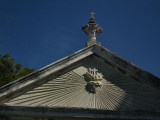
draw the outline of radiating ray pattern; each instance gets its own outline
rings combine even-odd
[[[68,107],[94,108],[98,109],[115,110],[160,110],[160,92],[150,87],[144,83],[139,81],[134,80],[134,79],[119,72],[108,65],[106,63],[102,65],[102,61],[97,60],[97,58],[87,60],[80,65],[76,68],[65,73],[34,89],[25,93],[24,94],[9,101],[4,104],[22,105],[39,106],[47,106],[51,107],[55,106]],[[101,82],[103,84],[101,88],[96,88],[96,94],[90,93],[85,89],[87,82],[84,75],[89,67],[94,67],[94,65],[99,67],[100,71],[103,72],[104,78]]]

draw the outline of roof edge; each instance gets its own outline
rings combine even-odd
[[[61,116],[68,118],[97,118],[114,119],[137,119],[154,120],[159,120],[160,118],[160,111],[140,111],[142,110],[134,111],[120,111],[114,110],[116,111],[98,109],[80,108],[76,108],[58,107],[50,107],[28,106],[19,106],[5,105],[0,105],[0,110],[1,108],[0,115],[1,116],[8,116],[6,117],[13,116],[24,116],[26,115],[32,117],[52,117],[52,118],[57,117],[63,117]]]
[[[92,50],[94,46],[90,46],[90,47],[85,48],[78,51],[68,56],[61,59],[46,66],[40,69],[25,76],[14,81],[9,83],[4,86],[0,87],[0,98],[18,89],[26,86],[35,82],[40,79],[44,78],[49,75],[62,69],[63,69],[69,65],[70,65],[92,54],[93,54]]]
[[[115,64],[113,65],[117,65],[120,66],[120,69],[119,68],[118,68],[120,72],[122,71],[120,70],[121,68],[126,69],[124,70],[128,71],[133,74],[137,76],[150,84],[150,83],[155,87],[159,89],[160,89],[160,78],[159,78],[148,72],[142,69],[134,64],[130,62],[129,62],[121,57],[110,51],[102,46],[95,45],[94,49],[93,50],[94,53],[98,55],[99,55],[105,59],[109,60],[111,62]],[[133,77],[135,80],[134,76],[130,76]]]

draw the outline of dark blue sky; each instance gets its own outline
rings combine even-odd
[[[88,13],[92,11],[96,13],[95,15],[96,23],[100,25],[103,29],[103,33],[98,35],[97,40],[101,42],[103,46],[113,52],[132,63],[153,74],[160,77],[160,69],[159,71],[160,63],[160,16],[160,0],[0,0],[0,54],[10,53],[17,63],[21,63],[24,67],[25,66],[32,68],[39,69],[55,61],[71,54],[85,47],[85,44],[88,39],[86,35],[81,31],[81,27],[87,24],[89,20],[89,15]]]

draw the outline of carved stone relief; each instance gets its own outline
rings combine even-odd
[[[103,79],[103,75],[100,73],[99,73],[97,69],[93,68],[92,70],[90,67],[86,73],[87,79],[88,77],[89,82],[87,82],[86,88],[89,92],[90,93],[94,93],[92,94],[96,93],[96,87],[101,87],[102,85],[101,79],[102,81]]]

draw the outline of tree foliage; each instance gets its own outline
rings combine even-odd
[[[0,55],[0,86],[2,86],[21,77],[22,77],[34,71],[34,69],[30,69],[26,67],[22,68],[22,65],[18,63],[15,62],[13,58],[10,58],[10,54],[6,53],[8,54],[2,55]]]

